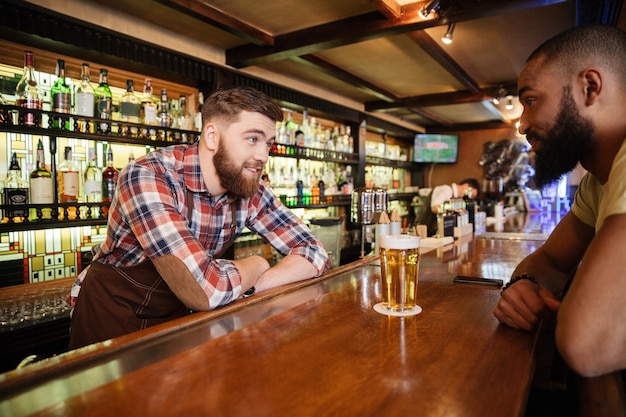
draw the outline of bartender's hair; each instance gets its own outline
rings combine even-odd
[[[599,24],[590,24],[576,27],[563,32],[548,40],[536,49],[529,57],[527,62],[536,59],[544,59],[543,66],[548,66],[559,71],[562,76],[570,76],[572,72],[577,72],[587,66],[593,65],[612,72],[620,77],[622,85],[626,85],[626,33],[614,26]]]
[[[467,178],[461,181],[460,181],[459,185],[463,185],[466,184],[476,190],[477,194],[477,196],[480,196],[481,192],[480,182],[477,179],[473,178]]]
[[[283,121],[283,115],[282,110],[264,93],[251,87],[244,87],[221,88],[214,91],[205,102],[202,108],[202,120],[203,126],[209,121],[213,121],[219,119],[229,124],[236,120],[242,111],[257,112],[262,114],[268,117],[274,121]]]

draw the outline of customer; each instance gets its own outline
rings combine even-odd
[[[480,184],[476,178],[467,178],[458,183],[446,184],[437,186],[425,197],[420,214],[417,218],[417,224],[426,225],[428,235],[431,236],[437,234],[437,215],[443,203],[453,198],[463,197],[471,190],[471,195],[473,199],[478,198],[480,191]]]
[[[503,323],[515,328],[528,330],[537,324],[544,312],[557,309],[556,341],[558,349],[571,368],[584,376],[594,376],[626,368],[626,246],[626,118],[623,113],[626,108],[626,34],[614,27],[599,25],[590,25],[569,30],[544,43],[529,57],[518,79],[519,98],[524,107],[520,127],[536,154],[536,182],[541,187],[557,180],[580,162],[588,172],[581,181],[571,210],[559,223],[544,245],[520,263],[494,311],[495,316]],[[571,275],[571,285],[559,303],[559,298]]]
[[[163,148],[136,160],[121,172],[110,211],[106,240],[94,249],[94,257],[79,287],[73,289],[73,296],[80,289],[72,317],[70,347],[74,348],[128,333],[187,314],[190,310],[207,311],[231,302],[250,290],[262,291],[288,283],[318,276],[330,267],[329,257],[320,243],[301,220],[281,203],[260,179],[271,148],[275,140],[276,122],[282,120],[282,111],[264,94],[248,87],[216,90],[203,105],[202,118],[203,127],[199,142]],[[233,261],[218,257],[246,227],[259,235],[285,257],[273,268],[263,257],[255,256]]]

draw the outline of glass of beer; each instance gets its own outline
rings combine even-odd
[[[380,249],[379,253],[381,266],[381,284],[382,302],[374,307],[378,312],[391,315],[409,315],[418,314],[422,310],[416,303],[419,272],[420,250],[420,237],[412,235],[386,235],[380,237]]]

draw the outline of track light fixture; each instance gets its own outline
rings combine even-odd
[[[504,100],[507,95],[508,95],[508,91],[502,86],[501,85],[498,91],[498,95],[492,99],[492,103],[497,106],[500,102],[500,101]]]
[[[441,39],[442,42],[446,44],[451,44],[453,41],[453,34],[455,27],[455,23],[450,23],[452,24],[449,24],[448,28],[445,34]]]
[[[431,0],[428,4],[419,11],[419,14],[422,19],[427,19],[428,17],[434,10],[439,8],[440,1],[438,0]]]
[[[512,95],[508,95],[506,98],[506,102],[505,107],[506,110],[511,110],[514,108],[513,97]]]

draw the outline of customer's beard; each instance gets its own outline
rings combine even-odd
[[[543,137],[531,132],[526,136],[540,141],[540,146],[536,153],[534,164],[535,170],[535,182],[541,188],[558,180],[565,174],[574,169],[582,157],[591,150],[594,127],[592,121],[581,116],[577,108],[569,87],[564,90],[561,102],[561,106],[554,127]]]
[[[233,162],[228,151],[222,146],[219,146],[213,158],[213,162],[221,184],[227,191],[230,196],[237,198],[248,198],[253,196],[258,190],[260,176],[262,172],[263,164],[247,164],[259,168],[259,172],[258,176],[251,178],[243,173],[244,166],[236,166]]]

